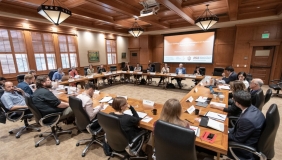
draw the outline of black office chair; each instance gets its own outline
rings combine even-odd
[[[87,71],[89,67],[84,67],[84,75],[87,76],[88,75]]]
[[[79,140],[76,144],[76,146],[79,146],[81,144],[85,144],[86,142],[90,142],[85,148],[82,153],[82,157],[84,157],[89,148],[94,142],[102,146],[103,146],[102,142],[97,138],[105,137],[103,136],[97,136],[98,134],[102,129],[98,123],[98,121],[97,119],[90,121],[89,117],[85,110],[83,109],[82,102],[81,100],[72,96],[69,96],[69,103],[72,110],[74,112],[76,125],[80,132],[86,132],[88,131],[92,136],[92,138],[88,139]]]
[[[33,117],[33,114],[29,113],[30,114],[26,114],[24,113],[28,111],[28,109],[17,109],[12,111],[7,109],[4,105],[1,100],[1,98],[4,92],[4,90],[0,90],[0,105],[2,112],[4,112],[6,119],[7,119],[12,122],[16,122],[20,120],[23,121],[24,121],[24,126],[19,128],[10,130],[9,133],[9,134],[13,134],[15,130],[19,130],[18,131],[15,137],[18,138],[23,134],[23,132],[29,129],[38,131],[39,133],[41,130],[33,125],[31,125],[27,122]]]
[[[24,76],[26,75],[22,74],[19,74],[21,75],[17,75],[17,79],[18,83],[25,81],[24,80]]]
[[[265,95],[264,105],[265,104],[270,100],[272,94],[272,90],[270,89],[268,89]]]
[[[51,70],[48,75],[49,79],[52,80],[54,73],[58,72],[56,71],[58,70]]]
[[[255,106],[261,111],[265,103],[264,102],[265,97],[264,99],[264,97],[263,90],[258,90],[260,91],[256,92],[255,99],[255,104],[252,104]]]
[[[275,90],[276,92],[275,94],[274,92],[272,96],[282,96],[282,94],[278,93],[280,92],[281,89],[282,91],[282,75],[280,80],[278,79],[271,80],[271,84],[269,86],[270,88]]]
[[[224,73],[224,68],[220,67],[215,67],[213,72],[213,76],[222,76],[223,71]]]
[[[155,125],[154,133],[155,147],[155,152],[153,156],[154,159],[157,160],[197,160],[195,145],[195,137],[196,139],[195,133],[193,130],[179,126],[159,120],[158,120]]]
[[[252,80],[253,79],[252,74],[248,73],[248,75],[247,73],[245,78],[250,84]]]
[[[125,158],[130,155],[130,158],[146,158],[147,160],[147,156],[143,157],[140,157],[139,154],[145,139],[145,135],[149,133],[145,130],[141,131],[130,143],[127,138],[125,133],[121,127],[120,121],[118,117],[106,113],[100,112],[98,114],[98,121],[101,126],[105,132],[105,137],[106,141],[109,145],[113,151],[111,155],[112,156],[107,159],[109,159],[115,155]],[[127,155],[124,155],[125,151]]]
[[[234,153],[232,149],[242,149],[252,153],[256,155],[262,160],[272,159],[274,157],[275,153],[274,148],[274,144],[276,136],[277,131],[280,123],[280,118],[278,109],[276,104],[272,104],[268,110],[266,114],[266,119],[264,129],[263,129],[257,145],[256,148],[250,147],[243,144],[238,143],[234,142],[229,142],[229,149],[234,158],[238,158]]]
[[[200,67],[200,68],[202,75],[205,75],[206,69],[205,67]]]
[[[69,130],[63,130],[59,127],[57,126],[60,121],[60,118],[61,112],[53,113],[46,115],[43,117],[41,113],[35,106],[33,103],[31,98],[29,97],[25,97],[26,103],[28,107],[31,111],[33,114],[35,118],[35,121],[42,126],[47,126],[51,128],[51,132],[46,132],[39,134],[39,138],[43,136],[43,134],[48,134],[37,142],[35,143],[35,147],[38,147],[40,143],[41,142],[51,136],[53,136],[56,142],[56,146],[60,144],[60,142],[57,136],[58,136],[58,134],[66,133],[70,134],[73,132]]]

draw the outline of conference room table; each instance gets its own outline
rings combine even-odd
[[[165,82],[162,87],[166,89],[166,84],[169,83],[168,77],[179,78],[186,79],[186,78],[190,79],[194,79],[198,81],[203,79],[205,77],[200,75],[186,74],[177,75],[176,73],[165,73],[151,72],[147,73],[130,71],[115,71],[113,72],[104,72],[100,74],[96,73],[91,75],[85,76],[79,76],[79,78],[73,78],[66,81],[59,82],[60,85],[67,85],[71,83],[75,83],[79,82],[92,80],[97,79],[106,78],[110,77],[119,76],[127,74],[128,75],[135,76],[135,83],[133,84],[137,84],[136,81],[137,83],[136,75],[145,76],[149,76],[154,78],[157,77],[163,77],[167,79],[163,82]],[[98,83],[98,81],[96,82]],[[98,84],[96,85],[98,86]]]
[[[181,119],[185,120],[186,118],[189,122],[190,126],[194,126],[199,127],[200,131],[199,137],[196,137],[195,144],[203,148],[213,151],[217,153],[217,159],[219,159],[221,154],[226,155],[228,150],[228,117],[224,122],[224,132],[222,132],[209,128],[199,126],[199,121],[200,116],[194,114],[194,111],[190,114],[185,111],[194,104],[195,108],[200,110],[200,115],[202,115],[209,111],[211,111],[222,114],[227,114],[222,111],[211,108],[209,104],[206,108],[197,106],[195,100],[200,96],[212,98],[212,102],[219,102],[218,96],[215,100],[209,89],[204,86],[205,84],[203,79],[199,84],[194,87],[188,94],[184,96],[180,102],[182,106],[183,112],[181,116]],[[163,104],[155,103],[154,102],[154,106],[143,105],[143,100],[136,99],[128,97],[127,101],[130,105],[134,107],[136,111],[147,113],[147,116],[153,119],[147,123],[147,122],[140,121],[140,127],[149,130],[153,131],[154,127],[153,125],[159,118],[162,110]],[[106,93],[101,92],[101,93],[93,95],[93,108],[99,105],[102,98],[106,96],[116,97],[117,95]],[[215,134],[216,138],[214,142],[210,143],[201,139],[205,131]],[[60,91],[55,91],[55,95],[61,100],[68,103],[68,98],[70,95],[65,94],[63,89]],[[225,97],[223,101],[224,104],[228,105],[228,96],[229,90],[221,90],[217,88],[214,88],[214,91],[218,92],[222,92]],[[109,113],[114,111],[111,106],[107,106],[103,112]],[[185,102],[189,97],[193,97],[194,100],[191,102]],[[157,115],[153,115],[152,110],[153,108],[157,109]],[[74,95],[78,95],[85,90],[81,89]],[[130,96],[128,95],[118,95],[121,96]]]

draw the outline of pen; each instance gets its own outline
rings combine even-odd
[[[218,114],[219,117],[224,118],[224,117]]]
[[[191,123],[191,124],[195,124],[192,122],[187,119],[184,119],[187,121]]]

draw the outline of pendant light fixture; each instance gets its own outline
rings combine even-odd
[[[135,21],[133,25],[132,28],[129,29],[129,33],[135,37],[136,38],[140,36],[144,31],[144,29],[140,27],[138,23],[136,21],[138,19],[135,19]]]
[[[217,23],[219,19],[216,15],[212,14],[210,10],[208,8],[209,5],[207,3],[206,7],[207,6],[206,10],[202,13],[202,15],[197,18],[195,22],[195,24],[205,31],[207,30],[216,23]]]

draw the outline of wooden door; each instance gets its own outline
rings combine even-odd
[[[130,65],[134,66],[135,67],[138,62],[139,64],[139,51],[130,51]]]
[[[273,46],[267,46],[263,47],[253,47],[252,60],[251,59],[250,73],[252,74],[253,78],[261,78],[264,82],[264,84],[269,84],[269,79],[271,71],[272,64],[275,47]]]

